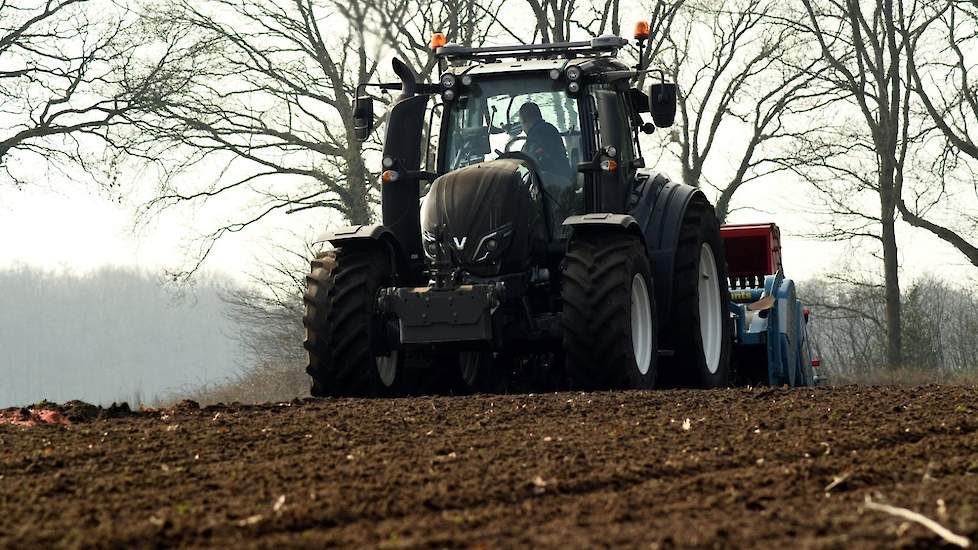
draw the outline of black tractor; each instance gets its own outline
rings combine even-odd
[[[441,391],[460,392],[648,388],[659,386],[719,387],[731,383],[731,321],[724,250],[714,209],[699,189],[673,182],[662,174],[647,170],[637,137],[672,125],[676,110],[676,84],[665,82],[661,72],[627,65],[616,57],[629,41],[607,35],[591,41],[477,48],[433,42],[442,72],[438,84],[418,83],[411,69],[395,58],[393,65],[399,84],[361,84],[355,103],[354,123],[358,139],[367,139],[375,122],[373,99],[364,91],[370,86],[401,90],[388,112],[381,164],[382,225],[346,227],[320,237],[333,246],[313,261],[305,297],[308,365],[315,396],[382,396]],[[633,86],[643,73],[652,81],[647,92]],[[636,36],[640,50],[646,36]]]

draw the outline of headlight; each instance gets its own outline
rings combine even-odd
[[[571,66],[566,69],[565,74],[566,78],[571,81],[576,81],[580,79],[582,74],[581,69],[577,66]]]
[[[433,235],[427,233],[423,233],[423,247],[426,257],[432,260],[437,260],[441,255],[441,249],[440,244]]]
[[[450,89],[455,87],[456,83],[456,78],[454,74],[445,74],[441,76],[440,81],[442,87],[446,89]]]
[[[476,262],[493,261],[498,258],[499,254],[507,248],[513,235],[513,223],[507,223],[482,238],[478,244],[473,259]]]

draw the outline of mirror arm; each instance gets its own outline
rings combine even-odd
[[[576,168],[578,172],[587,174],[588,173],[604,172],[601,166],[602,161],[606,159],[611,160],[617,160],[617,158],[610,155],[603,148],[596,152],[593,158],[589,161],[584,161],[577,164]]]
[[[366,92],[366,87],[378,88],[382,90],[401,90],[402,83],[375,83],[365,82],[358,85],[355,90],[356,95],[360,95]],[[435,95],[440,93],[440,88],[438,84],[428,83],[417,83],[415,90],[416,95]]]
[[[577,171],[584,174],[597,172],[601,170],[600,169],[597,163],[593,161],[587,161],[581,162],[577,164]]]

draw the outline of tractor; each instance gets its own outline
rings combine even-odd
[[[675,119],[677,87],[659,70],[626,64],[617,56],[631,41],[607,35],[586,41],[474,48],[447,43],[439,33],[431,41],[441,75],[436,83],[420,83],[411,68],[396,58],[391,63],[400,83],[361,83],[354,100],[353,125],[358,141],[370,138],[376,119],[370,87],[401,92],[388,108],[380,177],[382,224],[353,226],[329,232],[317,240],[332,246],[313,260],[304,301],[308,368],[314,396],[392,396],[436,392],[650,389],[658,386],[716,388],[738,382],[801,385],[812,383],[795,289],[774,262],[747,266],[732,301],[726,248],[733,244],[745,263],[773,253],[771,224],[766,245],[722,230],[712,205],[698,188],[678,183],[646,167],[638,135],[670,127]],[[648,36],[647,25],[638,24],[635,37],[640,57]],[[651,82],[645,92],[634,84],[645,75]]]

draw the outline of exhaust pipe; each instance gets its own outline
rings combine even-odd
[[[421,163],[421,146],[424,123],[424,117],[428,96],[416,96],[417,80],[411,67],[395,57],[392,61],[392,68],[402,82],[401,94],[392,106],[389,112],[382,157],[399,173],[406,174],[419,171]],[[414,281],[422,279],[424,260],[422,251],[419,202],[420,182],[417,176],[401,178],[381,184],[381,206],[383,223],[395,236],[404,254],[404,261],[399,268],[399,275],[403,280]]]
[[[417,79],[410,67],[406,64],[397,58],[392,58],[392,69],[402,82],[402,92],[398,99],[398,101],[410,98],[414,96],[416,92]]]

